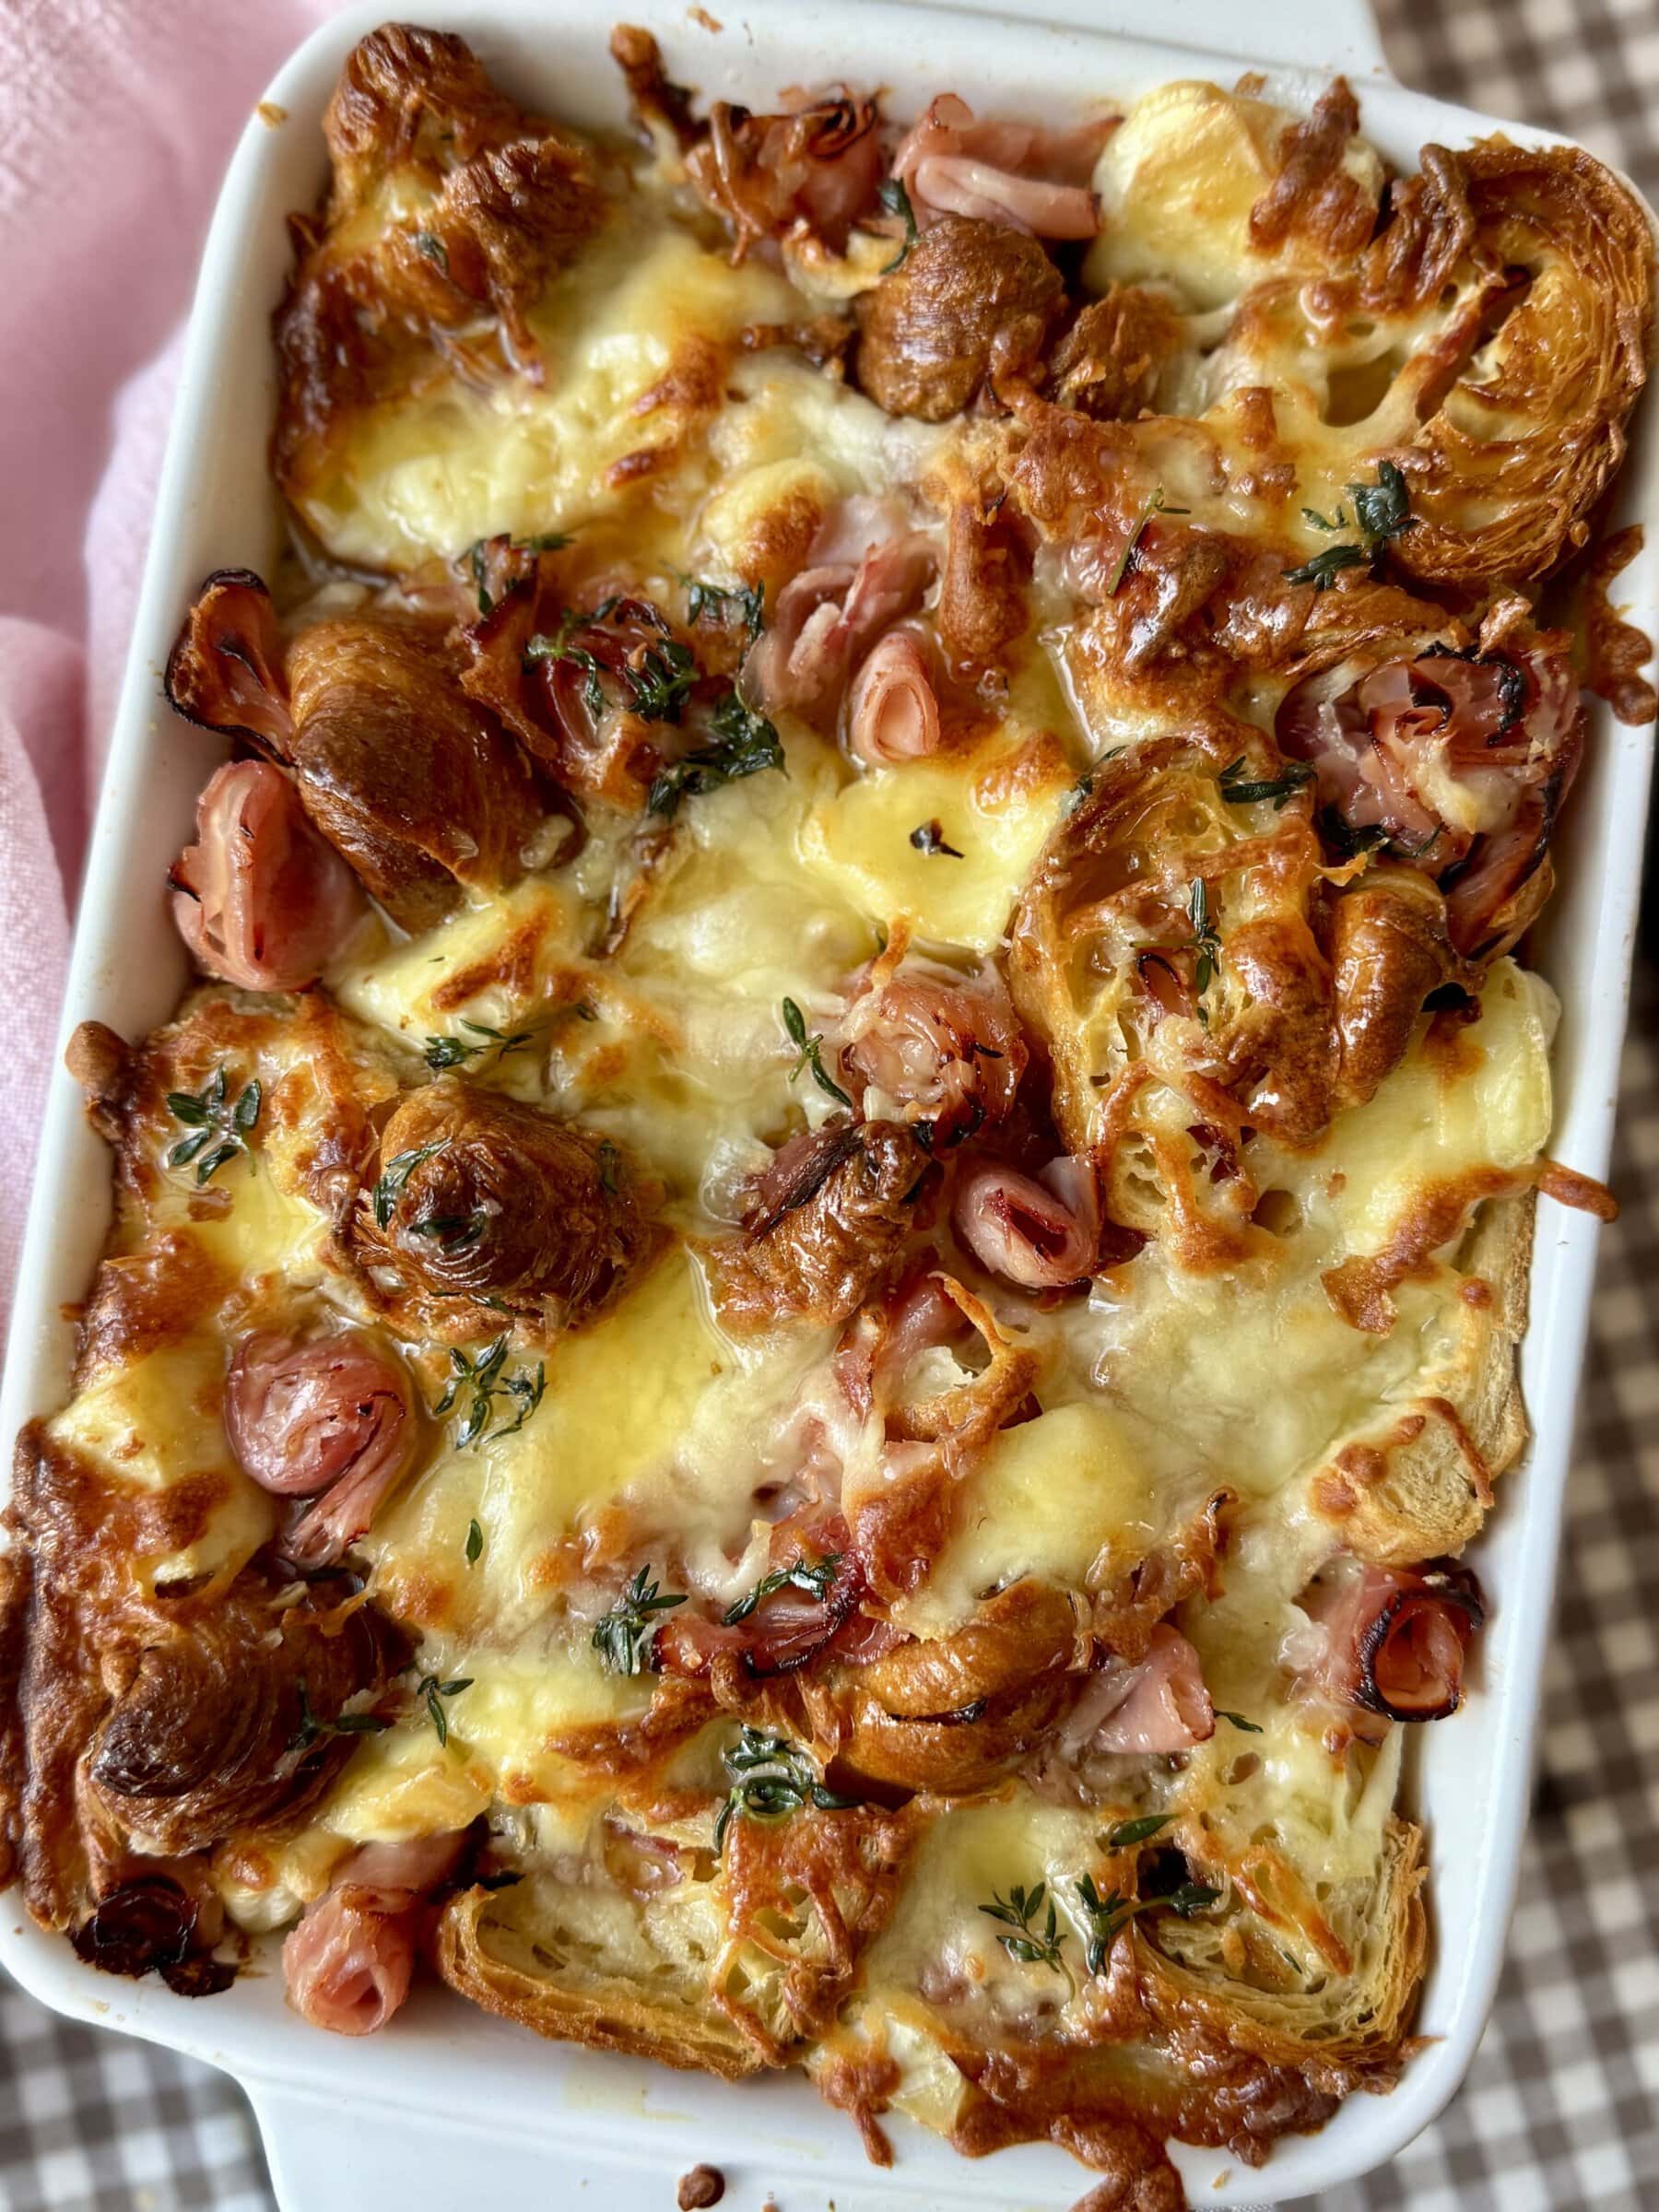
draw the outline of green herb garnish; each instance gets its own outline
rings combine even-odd
[[[699,796],[762,771],[785,768],[783,751],[775,727],[769,720],[746,707],[735,688],[717,705],[710,724],[713,742],[695,749],[663,770],[653,782],[648,797],[648,812],[656,816],[672,818],[683,798]]]
[[[472,1032],[480,1041],[473,1043],[455,1036],[429,1034],[424,1043],[423,1059],[432,1072],[442,1072],[495,1051],[500,1059],[527,1047],[534,1041],[541,1023],[509,1034],[488,1025],[463,1017],[459,1027]]]
[[[1189,899],[1188,913],[1193,934],[1185,948],[1195,951],[1194,989],[1199,1002],[1198,1014],[1201,1023],[1207,1027],[1207,1013],[1203,1004],[1204,996],[1218,968],[1221,953],[1220,942],[1209,907],[1206,884],[1201,877],[1192,882]]]
[[[1022,1886],[1013,1886],[1006,1900],[994,1890],[994,1902],[981,1905],[978,1910],[1011,1929],[997,1939],[1011,1957],[1023,1963],[1049,1968],[1071,1980],[1060,1952],[1070,1932],[1059,1928],[1054,1902],[1048,1895],[1047,1884],[1041,1882],[1029,1891]],[[1040,1932],[1034,1922],[1047,1897],[1046,1919]]]
[[[465,1547],[465,1556],[468,1566],[475,1565],[481,1555],[483,1546],[483,1533],[479,1522],[474,1518],[469,1521]]]
[[[763,624],[764,581],[752,586],[720,586],[684,573],[680,579],[687,591],[688,625],[695,627],[708,615],[718,621],[727,618],[728,609],[741,618],[751,644],[759,637]]]
[[[230,1103],[226,1071],[221,1064],[199,1093],[169,1092],[165,1102],[171,1116],[191,1131],[170,1149],[165,1159],[170,1167],[194,1163],[197,1186],[205,1185],[216,1171],[241,1152],[248,1159],[251,1172],[254,1168],[253,1153],[247,1140],[258,1119],[264,1096],[260,1080],[252,1077]]]
[[[820,1809],[848,1809],[859,1801],[833,1794],[823,1783],[808,1753],[783,1735],[745,1724],[737,1744],[724,1753],[724,1764],[733,1788],[714,1824],[715,1854],[722,1853],[726,1831],[733,1818],[738,1816],[764,1823],[777,1822],[810,1805]]]
[[[1216,1709],[1218,1718],[1228,1721],[1234,1728],[1249,1733],[1264,1733],[1262,1726],[1241,1714],[1225,1709]]]
[[[1342,571],[1373,563],[1386,542],[1416,525],[1418,520],[1410,513],[1408,487],[1398,466],[1386,459],[1378,463],[1378,482],[1374,485],[1347,485],[1362,544],[1344,543],[1331,547],[1300,566],[1284,571],[1285,580],[1296,583],[1312,583],[1317,591],[1329,588]],[[1347,525],[1340,506],[1333,522],[1312,509],[1302,509],[1305,519],[1324,532]]]
[[[1101,1972],[1117,1935],[1137,1914],[1166,1906],[1182,1918],[1188,1918],[1218,1900],[1221,1891],[1199,1883],[1184,1883],[1168,1894],[1139,1900],[1129,1900],[1114,1889],[1101,1899],[1091,1877],[1087,1874],[1075,1884],[1089,1929],[1085,1959],[1090,1974]]]
[[[904,229],[903,239],[896,257],[883,267],[883,274],[892,273],[901,267],[918,241],[919,232],[912,205],[904,182],[896,175],[883,180],[877,188],[877,199],[885,214],[901,219]]]
[[[820,1605],[827,1602],[843,1555],[834,1552],[811,1564],[799,1558],[792,1566],[771,1571],[760,1578],[752,1590],[728,1608],[724,1617],[724,1625],[735,1625],[749,1618],[765,1599],[785,1587],[794,1587],[814,1597]]]
[[[1314,771],[1311,764],[1294,760],[1287,761],[1281,773],[1270,779],[1251,779],[1244,773],[1245,757],[1241,754],[1221,770],[1218,783],[1223,799],[1231,805],[1272,801],[1277,813],[1288,800],[1313,780]]]
[[[661,1593],[659,1583],[649,1579],[649,1569],[641,1567],[623,1594],[595,1625],[589,1641],[598,1653],[607,1673],[635,1677],[644,1670],[649,1659],[649,1649],[656,1631],[653,1616],[677,1608],[688,1601],[685,1594]]]
[[[823,1041],[821,1033],[808,1033],[802,1011],[793,998],[785,997],[781,1004],[783,1027],[791,1041],[797,1049],[797,1057],[787,1079],[792,1083],[808,1067],[820,1089],[849,1110],[853,1108],[853,1100],[832,1078],[824,1068],[821,1056]]]
[[[417,1167],[443,1149],[448,1140],[440,1139],[425,1146],[408,1149],[394,1157],[385,1166],[373,1187],[371,1196],[373,1215],[377,1227],[383,1231],[389,1227],[395,1203]]]
[[[454,1408],[463,1393],[470,1393],[470,1401],[456,1434],[456,1447],[462,1450],[485,1440],[498,1395],[504,1395],[517,1406],[515,1416],[489,1434],[488,1441],[516,1434],[540,1405],[545,1390],[545,1362],[538,1362],[533,1376],[526,1369],[511,1375],[503,1372],[510,1341],[505,1332],[496,1338],[474,1359],[456,1347],[450,1349],[453,1378],[432,1413],[441,1418]]]
[[[379,1733],[393,1725],[390,1720],[371,1712],[338,1714],[332,1720],[321,1720],[311,1709],[306,1683],[302,1677],[297,1685],[300,1710],[300,1726],[287,1748],[303,1750],[318,1740],[333,1735]]]
[[[472,1677],[459,1677],[443,1683],[434,1675],[421,1677],[415,1692],[417,1699],[423,1701],[441,1747],[447,1747],[450,1726],[441,1700],[456,1695],[472,1686]]]
[[[1129,1848],[1147,1840],[1169,1823],[1173,1816],[1167,1814],[1138,1817],[1116,1825],[1108,1834],[1105,1841],[1107,1850],[1115,1852]]]

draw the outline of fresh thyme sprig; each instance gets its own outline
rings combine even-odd
[[[649,1579],[649,1569],[641,1566],[624,1593],[596,1624],[590,1638],[591,1646],[598,1653],[606,1672],[635,1677],[646,1668],[656,1630],[654,1616],[676,1608],[687,1603],[686,1594],[663,1593],[657,1582]]]
[[[498,1395],[504,1395],[517,1406],[514,1417],[489,1433],[488,1441],[496,1441],[517,1433],[538,1407],[545,1391],[545,1361],[538,1362],[533,1375],[524,1368],[510,1375],[504,1371],[509,1345],[508,1334],[502,1333],[473,1359],[458,1347],[451,1347],[452,1380],[433,1410],[434,1418],[442,1418],[453,1409],[464,1393],[470,1393],[470,1402],[456,1432],[456,1447],[462,1450],[485,1440]]]
[[[199,1093],[170,1092],[165,1100],[169,1112],[191,1132],[170,1148],[166,1159],[169,1167],[194,1164],[197,1186],[205,1185],[216,1171],[241,1152],[248,1159],[251,1171],[255,1166],[248,1137],[258,1122],[264,1090],[258,1078],[250,1079],[230,1103],[227,1074],[221,1063]]]
[[[1209,908],[1207,888],[1204,877],[1194,878],[1190,890],[1188,911],[1192,933],[1186,948],[1196,952],[1194,982],[1198,1002],[1198,1018],[1207,1028],[1208,1015],[1203,1002],[1205,994],[1218,969],[1221,954],[1220,940]]]
[[[724,1751],[724,1762],[732,1788],[717,1818],[714,1832],[715,1854],[722,1853],[726,1832],[734,1818],[740,1817],[767,1824],[780,1821],[810,1805],[820,1809],[848,1809],[858,1801],[836,1794],[824,1784],[807,1751],[781,1735],[745,1724],[737,1744]]]
[[[1106,589],[1108,599],[1116,594],[1132,563],[1143,535],[1155,514],[1165,512],[1171,514],[1187,514],[1191,509],[1171,507],[1167,504],[1164,488],[1159,484],[1147,500],[1127,537]]]
[[[920,235],[912,205],[904,182],[898,176],[889,176],[882,181],[877,189],[877,199],[885,214],[901,219],[903,226],[903,238],[895,259],[884,265],[882,274],[893,273],[902,266],[917,242]]]
[[[1397,465],[1385,459],[1379,461],[1376,485],[1348,484],[1361,543],[1346,542],[1330,547],[1300,566],[1283,571],[1286,582],[1311,584],[1317,590],[1328,589],[1344,570],[1372,565],[1387,542],[1417,525],[1417,518],[1410,513],[1408,485]],[[1323,532],[1348,526],[1340,505],[1333,521],[1308,508],[1302,511],[1306,519]]]
[[[307,1684],[302,1677],[297,1685],[300,1712],[300,1725],[287,1748],[290,1750],[306,1750],[316,1741],[334,1735],[376,1733],[388,1729],[393,1724],[389,1719],[371,1712],[337,1713],[332,1720],[322,1719],[314,1713],[310,1704]]]
[[[1011,1957],[1022,1963],[1052,1969],[1070,1982],[1071,1977],[1061,1952],[1070,1932],[1059,1927],[1054,1902],[1044,1881],[1029,1890],[1022,1885],[1012,1887],[1006,1900],[994,1890],[992,1903],[980,1905],[979,1910],[1011,1930],[996,1938]],[[1047,1899],[1046,1919],[1039,1929],[1036,1918]]]
[[[699,796],[763,771],[785,768],[784,755],[776,729],[769,720],[747,708],[735,688],[721,700],[711,718],[712,743],[696,748],[666,767],[653,779],[647,799],[648,811],[654,816],[672,818],[684,798]]]
[[[695,628],[706,616],[719,621],[728,618],[728,611],[740,618],[751,643],[759,638],[763,625],[764,581],[752,585],[723,586],[676,571],[687,593],[688,624]]]
[[[735,1625],[749,1618],[765,1599],[786,1587],[795,1587],[823,1604],[827,1602],[843,1555],[833,1552],[810,1564],[799,1558],[791,1566],[771,1571],[760,1578],[752,1590],[731,1606],[723,1617],[724,1625]]]
[[[1167,1907],[1186,1919],[1218,1900],[1221,1891],[1199,1883],[1186,1882],[1166,1894],[1142,1899],[1126,1899],[1115,1888],[1101,1898],[1091,1877],[1085,1874],[1075,1885],[1089,1930],[1086,1949],[1086,1963],[1090,1975],[1101,1972],[1116,1936],[1134,1916],[1143,1912]]]
[[[1251,778],[1245,771],[1245,756],[1240,755],[1223,768],[1218,780],[1221,797],[1229,803],[1240,805],[1272,801],[1276,813],[1281,811],[1289,799],[1313,781],[1315,771],[1310,763],[1288,759],[1279,774],[1270,778]]]
[[[452,1698],[472,1686],[473,1677],[460,1677],[442,1682],[433,1674],[420,1677],[415,1691],[416,1698],[423,1703],[441,1747],[447,1747],[449,1740],[449,1723],[441,1700]]]
[[[851,1111],[853,1100],[824,1069],[821,1058],[823,1041],[821,1032],[808,1033],[804,1015],[794,998],[786,997],[782,1002],[782,1017],[787,1037],[797,1049],[797,1056],[788,1079],[793,1084],[805,1068],[809,1068],[818,1086],[828,1095]]]
[[[440,1139],[427,1145],[404,1150],[387,1162],[373,1187],[371,1195],[372,1210],[377,1227],[383,1231],[388,1228],[396,1201],[416,1168],[442,1150],[449,1140]]]
[[[471,1042],[453,1035],[428,1034],[423,1049],[423,1059],[432,1072],[442,1072],[494,1052],[500,1059],[532,1045],[543,1023],[537,1022],[525,1029],[510,1033],[464,1017],[459,1027],[473,1033],[480,1041]]]

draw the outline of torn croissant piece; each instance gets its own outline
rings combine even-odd
[[[1590,512],[1622,463],[1627,418],[1646,382],[1653,315],[1653,242],[1647,216],[1617,176],[1579,147],[1520,147],[1497,137],[1445,158],[1467,209],[1475,254],[1491,271],[1488,292],[1500,321],[1492,333],[1477,317],[1469,330],[1468,353],[1409,449],[1400,453],[1418,524],[1391,542],[1391,555],[1406,572],[1427,583],[1477,589],[1497,578],[1541,578],[1586,541]]]
[[[335,465],[335,450],[355,418],[406,390],[441,362],[448,347],[486,324],[501,371],[540,377],[541,353],[525,317],[549,275],[569,261],[603,219],[604,202],[594,159],[577,137],[526,113],[495,88],[463,40],[395,23],[374,30],[352,52],[324,123],[333,165],[331,189],[317,215],[291,218],[296,265],[274,324],[280,386],[272,465],[280,488],[300,505]]]
[[[300,630],[283,653],[268,589],[248,571],[210,575],[194,604],[168,665],[167,695],[177,711],[206,727],[251,738],[288,768],[308,818],[382,906],[406,929],[426,929],[453,909],[463,887],[497,888],[515,880],[550,826],[529,770],[513,740],[459,688],[465,661],[448,641],[444,623],[390,615],[358,615],[322,620]]]
[[[653,1211],[659,1189],[618,1146],[581,1126],[449,1074],[406,1096],[382,1134],[378,1173],[353,1226],[359,1259],[372,1275],[384,1274],[433,1321],[451,1313],[468,1334],[477,1335],[477,1300],[485,1300],[544,1340],[580,1324],[619,1298],[661,1243]]]

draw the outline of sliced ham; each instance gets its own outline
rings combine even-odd
[[[1345,1559],[1313,1585],[1301,1603],[1321,1639],[1312,1648],[1302,1678],[1311,1692],[1391,1720],[1418,1723],[1446,1717],[1459,1709],[1466,1653],[1485,1616],[1484,1599],[1474,1573],[1448,1559],[1417,1569],[1393,1569]]]
[[[1100,1215],[1098,1183],[1091,1162],[1065,1156],[1047,1166],[1037,1180],[1006,1166],[993,1164],[970,1170],[958,1185],[952,1220],[959,1237],[987,1270],[1021,1288],[1031,1290],[1065,1288],[1085,1281],[1094,1272],[1100,1242]]]
[[[1074,1749],[1128,1755],[1171,1755],[1189,1751],[1214,1734],[1215,1715],[1196,1651],[1185,1637],[1164,1622],[1154,1628],[1147,1655],[1136,1666],[1109,1661],[1077,1703],[1063,1732],[1063,1742]]]
[[[370,1527],[376,1509],[406,1472],[418,1441],[408,1382],[401,1367],[359,1333],[346,1331],[305,1342],[262,1331],[241,1344],[227,1375],[224,1411],[226,1432],[238,1462],[253,1481],[276,1496],[317,1499],[283,1544],[288,1557],[311,1567],[331,1564]]]
[[[838,1030],[839,1067],[861,1100],[863,1112],[895,1113],[914,1125],[926,1124],[929,1147],[935,1152],[1001,1124],[1010,1112],[1030,1053],[1002,978],[988,965],[974,978],[912,958],[889,966],[890,953],[866,970]]]
[[[462,1833],[362,1847],[343,1863],[326,1893],[307,1910],[283,1944],[283,1967],[288,2000],[311,2025],[358,2037],[379,2030],[404,2003],[412,1980],[421,1910],[428,1897],[453,1872],[465,1846]]]
[[[888,631],[864,659],[853,680],[850,696],[848,742],[853,756],[869,767],[877,768],[928,757],[938,749],[941,733],[939,709],[924,637],[912,629],[898,628]]]
[[[948,214],[999,223],[1033,236],[1081,240],[1097,234],[1100,210],[1088,184],[1100,151],[1114,124],[1107,118],[1062,133],[1008,122],[976,121],[969,105],[953,93],[938,96],[898,147],[893,171],[904,184],[920,226]]]
[[[290,992],[311,986],[367,909],[350,868],[312,826],[290,781],[279,769],[261,760],[241,760],[220,767],[198,798],[195,836],[171,870],[174,922],[199,967],[209,975],[251,991]]]
[[[782,587],[766,631],[745,663],[743,687],[746,699],[761,711],[793,710],[822,730],[834,727],[853,673],[882,635],[918,606],[938,566],[938,548],[929,533],[912,529],[879,500],[861,496],[845,500],[816,538],[806,568]]]

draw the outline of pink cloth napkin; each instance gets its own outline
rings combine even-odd
[[[213,200],[235,138],[278,64],[339,0],[0,0],[0,475],[6,526],[0,535],[0,1003],[6,1006],[6,1048],[0,1055],[0,1320],[9,1308],[48,1065],[55,1045],[69,931],[88,822],[130,630],[179,357],[179,337]]]

